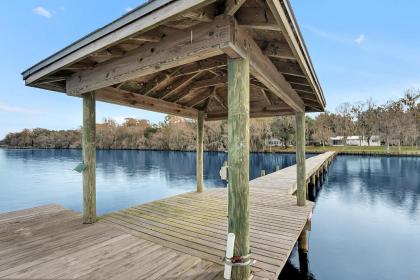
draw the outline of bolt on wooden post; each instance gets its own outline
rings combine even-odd
[[[228,198],[228,231],[235,234],[234,256],[245,256],[250,253],[249,236],[249,60],[241,58],[239,59],[228,59],[228,138],[229,142],[228,151],[229,173]],[[232,272],[231,280],[248,279],[250,275],[250,266],[234,266]]]
[[[197,192],[202,192],[203,190],[203,140],[204,118],[204,112],[200,111],[199,110],[197,121],[197,137],[196,158],[196,166],[197,188]]]
[[[83,95],[83,119],[82,138],[83,160],[86,167],[83,173],[83,222],[88,224],[96,222],[96,143],[95,139],[96,129],[95,96],[95,92],[89,92],[84,94]]]

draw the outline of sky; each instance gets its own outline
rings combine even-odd
[[[420,0],[382,1],[292,0],[291,2],[327,101],[327,110],[334,111],[340,103],[362,101],[370,99],[379,104],[402,96],[406,88],[420,88],[420,22],[418,14],[420,10]],[[19,131],[25,128],[72,129],[79,128],[82,122],[82,108],[81,99],[67,96],[63,94],[24,86],[20,73],[36,63],[90,32],[112,21],[138,5],[143,4],[141,0],[102,1],[98,0],[17,0],[4,2],[0,11],[0,33],[1,37],[0,52],[0,140],[9,132]],[[146,119],[156,123],[163,120],[163,114],[98,102],[97,107],[97,122],[101,121],[105,118],[113,118],[120,122],[126,117]]]

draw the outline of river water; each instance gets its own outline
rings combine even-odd
[[[298,279],[318,279],[322,280],[349,279],[420,279],[420,157],[389,157],[339,156],[331,166],[326,180],[316,196],[317,201],[309,237],[309,273],[302,274],[299,270],[298,254],[296,248],[281,276],[285,280]],[[97,206],[99,215],[105,213],[189,191],[195,190],[195,153],[189,152],[109,150],[97,152]],[[11,211],[49,203],[57,203],[76,211],[81,211],[82,203],[82,175],[72,170],[81,160],[81,150],[12,150],[0,149],[0,212]],[[251,179],[257,177],[262,168],[269,174],[278,164],[281,168],[295,164],[294,154],[265,154],[251,153],[250,169]],[[228,156],[224,153],[211,153],[205,153],[204,162],[205,187],[223,187],[223,182],[219,179],[218,171]]]

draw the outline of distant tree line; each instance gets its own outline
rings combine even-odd
[[[376,105],[370,100],[353,104],[345,103],[339,106],[335,113],[327,112],[318,115],[314,118],[306,116],[306,133],[307,143],[311,145],[326,145],[330,137],[339,135],[345,138],[351,135],[358,135],[369,139],[376,134],[386,146],[393,145],[419,145],[420,117],[419,90],[408,90],[402,98],[380,105]],[[158,124],[153,124],[146,120],[126,118],[124,124],[119,124],[111,119],[105,119],[104,122],[96,125],[97,149],[148,149],[171,150],[195,150],[196,144],[196,121],[172,116],[166,116],[165,120]],[[28,148],[81,148],[81,130],[63,130],[55,131],[39,128],[27,129],[17,133],[9,133],[0,143],[9,147]],[[251,119],[250,128],[250,138],[251,150],[258,151],[267,149],[267,139],[278,138],[285,147],[294,144],[295,136],[295,122],[293,116],[286,116],[263,119]],[[227,121],[205,122],[205,131],[204,135],[205,149],[211,151],[223,151],[227,149]]]

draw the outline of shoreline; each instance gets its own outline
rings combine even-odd
[[[314,150],[310,148],[306,148],[306,153],[311,154],[319,154],[323,153],[327,151],[335,151],[339,155],[379,156],[400,157],[420,157],[420,150],[416,151],[400,151],[402,152],[394,151],[387,152],[385,151],[368,151],[370,150],[362,151],[351,151],[332,149]],[[115,148],[109,149],[97,148],[97,150],[103,151],[107,150],[111,151],[116,150],[116,151],[120,150],[123,151],[127,150],[140,151],[157,151],[180,152],[195,152],[195,150],[172,150],[158,149],[136,148]],[[83,150],[80,148],[51,148],[29,147],[18,147],[0,146],[0,149],[15,150]],[[274,150],[249,151],[252,153],[264,153],[291,154],[295,153],[295,149],[286,149],[282,150],[276,149]],[[208,150],[204,150],[204,152],[213,152],[226,153],[227,151]]]

